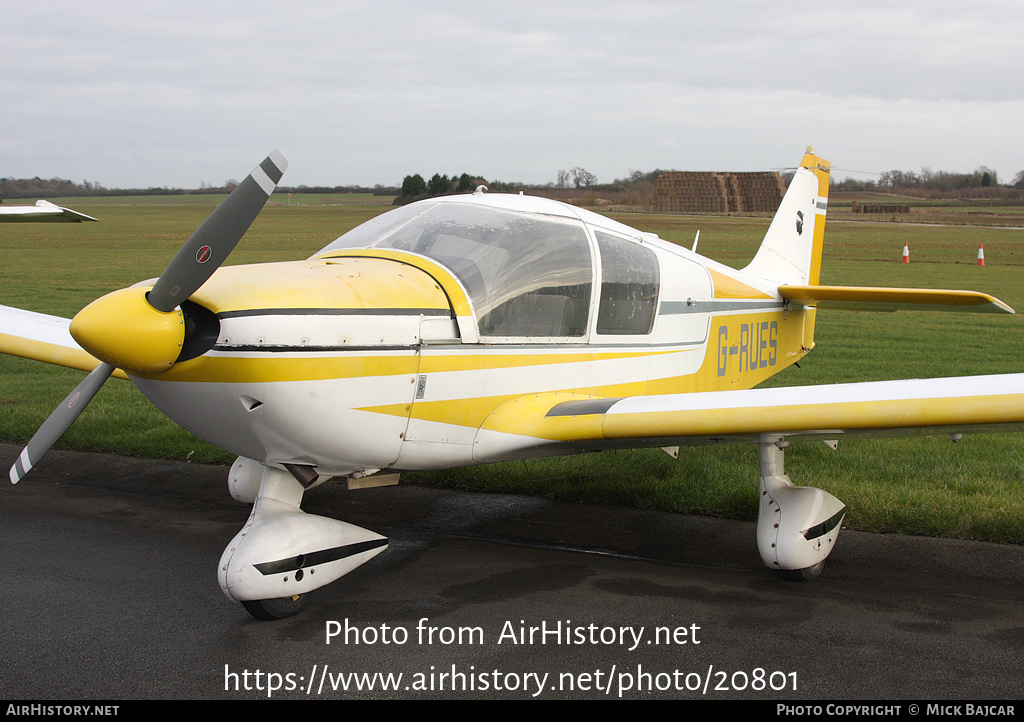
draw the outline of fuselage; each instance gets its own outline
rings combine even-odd
[[[599,398],[749,388],[801,358],[813,345],[813,310],[787,309],[773,282],[752,277],[604,217],[555,202],[531,197],[474,194],[421,202],[384,215],[343,236],[306,261],[220,268],[189,301],[198,307],[208,339],[202,352],[161,372],[129,373],[140,390],[173,420],[213,444],[264,463],[308,465],[324,476],[369,474],[381,469],[411,470],[451,467],[567,450],[496,439],[480,432],[504,404],[526,402],[531,395],[563,394],[565,398]],[[499,436],[517,435],[505,427]]]

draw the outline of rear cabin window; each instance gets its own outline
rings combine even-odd
[[[630,335],[647,334],[652,331],[655,317],[660,275],[658,260],[655,252],[639,244],[597,230],[595,234],[601,258],[601,291],[596,333],[610,335]]]

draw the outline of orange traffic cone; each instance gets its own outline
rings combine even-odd
[[[903,251],[901,263],[910,263],[909,252],[909,248],[906,242]]]
[[[977,259],[977,266],[985,266],[985,261],[984,257],[983,244],[980,244]]]

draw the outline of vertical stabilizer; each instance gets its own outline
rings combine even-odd
[[[743,272],[780,284],[815,285],[819,283],[820,269],[828,196],[830,164],[814,155],[812,148],[808,148],[756,255]]]

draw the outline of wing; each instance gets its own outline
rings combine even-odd
[[[14,206],[8,207],[0,206],[0,222],[72,222],[97,221],[96,218],[56,205],[44,200],[38,200],[34,206]]]
[[[101,362],[89,354],[76,343],[69,332],[70,320],[63,318],[0,305],[0,353],[8,354],[91,372]],[[121,378],[126,378],[122,371],[114,373]]]
[[[690,445],[735,441],[756,441],[765,436],[813,436],[830,439],[851,435],[938,434],[1020,427],[1024,422],[1024,374],[889,381],[617,398],[602,398],[553,393],[518,398],[501,405],[481,428],[474,454],[480,461],[562,453],[569,449],[586,450],[648,446]]]

